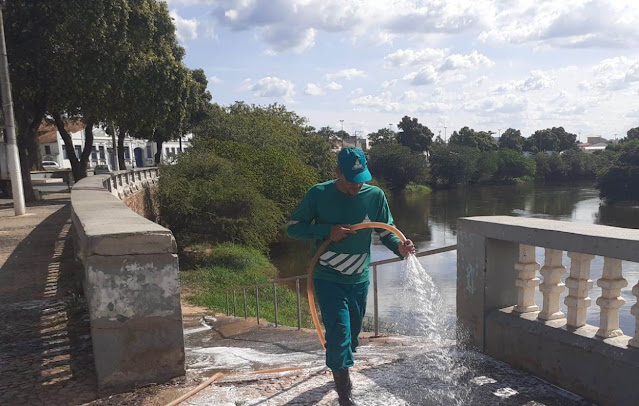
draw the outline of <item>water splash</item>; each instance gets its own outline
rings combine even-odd
[[[446,340],[452,338],[451,324],[447,315],[443,299],[435,283],[414,255],[409,255],[404,263],[402,288],[402,310],[397,318],[396,332],[405,335],[423,337],[441,344]]]

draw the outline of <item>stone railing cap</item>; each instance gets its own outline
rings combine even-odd
[[[520,243],[541,247],[557,249],[566,251],[598,255],[632,261],[639,262],[639,230],[593,224],[523,217],[505,216],[480,216],[462,218],[458,220],[458,231],[482,235],[488,238]]]
[[[131,210],[121,201],[104,188],[103,182],[110,175],[99,175],[86,178],[77,183],[73,188],[71,197],[74,214],[73,218],[82,242],[84,255],[124,255],[170,253],[177,252],[176,244],[171,231],[140,216]]]

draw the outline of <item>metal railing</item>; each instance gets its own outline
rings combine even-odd
[[[242,286],[226,289],[226,315],[229,316],[237,317],[237,292],[242,292],[243,300],[243,310],[244,318],[248,319],[246,293],[247,289],[254,291],[255,295],[257,324],[260,324],[259,288],[267,286],[272,286],[273,290],[274,320],[276,328],[279,326],[277,295],[277,285],[282,284],[286,282],[295,281],[295,286],[297,302],[297,327],[299,331],[302,327],[301,306],[300,280],[307,279],[308,275],[304,275],[277,279],[266,283]],[[398,262],[402,260],[399,258],[392,258],[373,262],[368,266],[372,267],[373,300],[374,304],[374,330],[375,336],[379,336],[379,315],[378,294],[377,271],[377,266]],[[457,244],[416,253],[416,257],[421,257],[433,255],[445,252],[452,251],[457,249]],[[232,304],[229,303],[229,295],[232,294]]]

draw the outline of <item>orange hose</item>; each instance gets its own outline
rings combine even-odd
[[[307,287],[307,293],[311,316],[319,339],[323,347],[325,348],[325,338],[322,332],[321,327],[315,306],[313,276],[315,268],[319,258],[333,241],[328,239],[322,243],[311,260],[308,268]],[[388,224],[379,222],[367,222],[353,225],[349,227],[351,230],[356,231],[368,228],[380,228],[392,232],[397,235],[403,244],[406,240],[405,236],[396,228]]]

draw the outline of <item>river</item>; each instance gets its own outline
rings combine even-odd
[[[597,191],[591,183],[555,184],[536,184],[528,183],[519,185],[479,186],[437,191],[427,194],[406,194],[388,197],[395,224],[408,238],[412,239],[419,251],[455,244],[457,227],[456,222],[459,217],[486,215],[505,215],[542,218],[566,221],[591,223],[639,229],[639,208],[624,206],[606,206],[601,204]],[[381,266],[378,271],[380,316],[386,324],[391,324],[404,305],[401,293],[404,281],[402,262]],[[444,298],[446,311],[451,319],[455,316],[456,262],[456,251],[420,258],[420,263],[431,276]],[[305,274],[310,255],[309,244],[284,238],[271,253],[272,262],[277,266],[281,277]],[[634,335],[634,317],[630,313],[630,307],[637,301],[631,291],[639,278],[639,264],[623,262],[623,275],[628,281],[628,287],[622,290],[622,297],[627,301],[620,311],[620,325],[626,335]],[[599,326],[599,310],[595,302],[602,292],[595,282],[602,275],[603,257],[596,257],[591,266],[591,278],[595,283],[589,295],[592,299],[592,304],[588,310],[587,322],[592,325]],[[375,238],[371,251],[373,261],[390,258],[394,255]],[[543,263],[543,248],[537,248],[537,262]],[[372,296],[369,295],[368,315],[372,315]],[[569,267],[570,262],[564,252],[564,266]],[[541,306],[541,295],[537,292],[536,303]],[[562,297],[562,309],[566,311]]]

